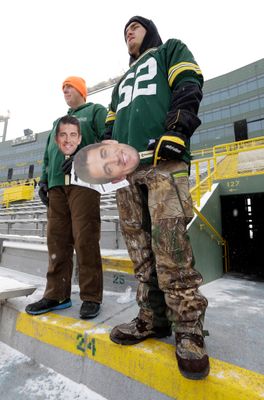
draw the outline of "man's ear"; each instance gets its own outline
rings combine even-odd
[[[127,176],[124,176],[117,178],[110,182],[114,184],[115,183],[117,183],[127,178],[125,177]]]
[[[108,144],[114,144],[118,143],[118,141],[113,139],[105,139],[107,140],[102,140],[101,143]]]

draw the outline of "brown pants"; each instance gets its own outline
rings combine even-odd
[[[79,271],[80,299],[85,300],[101,303],[102,299],[102,264],[99,245],[100,235],[100,194],[94,190],[77,186],[71,185],[52,188],[49,192],[48,223],[47,230],[47,242],[49,254],[49,263],[47,275],[47,282],[44,297],[51,299],[61,300],[70,297],[71,293],[71,282],[73,267],[73,252],[75,247]]]
[[[188,332],[201,335],[202,331],[204,314],[207,306],[207,299],[197,290],[202,282],[202,276],[194,267],[194,259],[190,242],[187,233],[187,225],[193,217],[192,202],[188,185],[188,166],[183,162],[162,162],[155,168],[151,166],[141,166],[128,178],[130,185],[117,191],[117,198],[121,227],[130,256],[134,264],[135,274],[138,280],[137,301],[140,308],[139,317],[149,325],[149,329],[154,326],[165,326],[174,321],[176,332]]]

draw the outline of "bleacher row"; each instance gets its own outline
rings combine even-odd
[[[73,308],[33,318],[24,312],[26,304],[38,299],[39,291],[35,298],[7,301],[1,310],[0,331],[0,338],[34,360],[52,368],[79,383],[85,384],[111,399],[120,400],[126,398],[129,392],[129,400],[136,400],[140,398],[154,400],[181,399],[258,400],[263,398],[263,375],[257,373],[263,366],[261,351],[257,354],[254,350],[261,342],[259,334],[263,329],[248,330],[244,323],[260,313],[256,308],[256,298],[260,302],[262,291],[257,287],[256,297],[250,300],[253,291],[252,281],[247,295],[245,285],[239,281],[236,287],[234,279],[216,280],[215,284],[203,288],[209,300],[205,327],[210,329],[210,336],[206,339],[211,361],[211,372],[209,378],[200,382],[192,382],[183,378],[175,366],[175,342],[173,337],[160,340],[152,339],[135,346],[117,346],[109,340],[110,329],[119,323],[132,319],[137,313],[138,309],[135,300],[136,285],[129,259],[121,255],[122,250],[102,252],[106,249],[123,248],[114,193],[101,196],[101,215],[102,225],[101,244],[104,272],[104,300],[101,313],[93,322],[78,319],[80,304],[78,289],[72,291]],[[46,231],[47,211],[36,195],[35,200],[11,203],[8,208],[0,207],[0,252],[2,273],[6,277],[30,277],[30,282],[37,282],[37,278],[45,279],[47,266]],[[235,340],[238,336],[244,337],[249,351],[242,353]],[[206,167],[200,169],[200,179],[204,178],[207,172]],[[78,282],[75,268],[73,275],[73,284]],[[241,321],[239,310],[243,308],[245,316]],[[255,327],[262,320],[258,318],[251,326]],[[246,157],[237,161],[245,163],[249,161]],[[213,259],[217,262],[215,252],[211,252]],[[10,235],[10,239],[4,240],[3,236]],[[1,234],[9,229],[9,234]],[[243,302],[239,303],[239,296]]]
[[[3,201],[0,210],[0,234],[15,235],[19,235],[23,236],[28,235],[45,239],[47,226],[47,209],[41,202],[35,190],[35,200],[30,200],[22,202],[11,202],[5,207]],[[117,249],[126,247],[122,238],[119,227],[118,213],[115,198],[115,191],[101,196],[101,219],[102,223],[101,236],[101,246],[105,248]],[[234,157],[235,161],[234,173],[238,176],[244,173],[251,172],[262,172],[264,168],[264,150],[262,147],[247,151],[243,150]],[[223,175],[231,173],[230,162],[230,156],[224,157],[223,155],[216,160],[219,169],[222,165],[225,171]],[[208,173],[208,161],[201,159],[199,162],[199,176],[200,180],[205,178]],[[197,165],[192,164],[190,178],[190,188],[196,184],[196,169]],[[211,173],[214,168],[214,163],[211,159],[210,164]],[[20,189],[26,188],[26,185],[20,185]],[[219,174],[220,168],[217,175],[219,179]],[[225,161],[229,163],[225,166]]]
[[[238,156],[238,171],[239,173],[243,173],[249,171],[263,171],[264,169],[264,150],[262,149],[256,149],[258,150],[242,152]]]
[[[1,207],[0,210],[0,234],[12,235],[31,236],[42,238],[44,243],[46,241],[47,219],[47,208],[41,202],[37,194],[36,194],[34,200],[22,201],[24,202],[10,203],[9,208]],[[120,248],[124,248],[124,244],[121,235],[119,227],[119,220],[115,197],[115,193],[113,192],[101,196],[101,202],[100,206],[102,227],[101,232],[101,245],[105,248],[110,248],[115,249]]]

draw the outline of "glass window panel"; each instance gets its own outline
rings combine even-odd
[[[235,106],[231,106],[231,116],[235,116],[235,115],[239,114],[239,105],[233,105]]]
[[[238,88],[236,87],[231,87],[229,91],[230,97],[234,97],[238,95]]]
[[[204,96],[203,101],[202,99],[201,105],[205,105],[203,106],[210,104],[210,96],[208,95],[206,96]]]
[[[248,110],[248,102],[243,102],[241,103],[240,104],[240,112],[242,113],[246,113]]]
[[[210,113],[205,113],[204,117],[204,121],[205,123],[213,121],[212,120],[212,114]]]
[[[262,77],[258,77],[257,82],[259,88],[260,88],[264,87],[264,76],[260,76]]]
[[[250,101],[250,111],[252,111],[258,108],[259,107],[259,103],[258,99],[257,99]]]
[[[214,119],[215,121],[221,119],[221,110],[219,109],[215,111],[214,114]]]
[[[255,80],[251,81],[249,81],[247,85],[247,90],[249,91],[256,90],[257,88],[257,81]]]
[[[257,131],[261,129],[261,121],[256,121],[248,123],[248,131],[251,132]]]
[[[220,99],[222,100],[225,100],[229,98],[229,95],[228,90],[223,90],[225,91],[221,91],[220,95]]]
[[[264,108],[264,97],[260,97],[259,99],[260,107],[263,108]]]
[[[200,143],[200,135],[198,134],[194,134],[191,138],[191,143],[196,144]]]
[[[230,109],[226,107],[224,108],[222,108],[221,111],[221,117],[224,118],[229,118],[230,116]]]
[[[239,85],[238,88],[238,93],[241,94],[246,93],[247,91],[247,83],[243,83]]]

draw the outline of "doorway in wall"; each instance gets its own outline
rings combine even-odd
[[[227,196],[221,196],[222,231],[222,235],[227,241],[229,246],[230,264],[230,272],[235,272],[250,275],[256,275],[264,279],[264,257],[263,253],[264,249],[264,193],[253,193]]]

